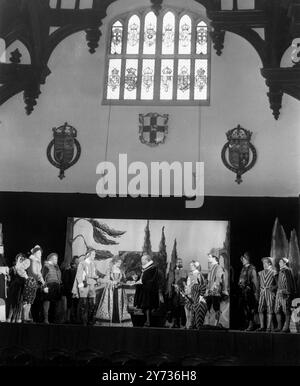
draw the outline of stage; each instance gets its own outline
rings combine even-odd
[[[300,365],[300,334],[269,333],[259,332],[247,332],[228,330],[189,330],[160,328],[83,326],[73,325],[18,324],[0,323],[0,356],[3,365],[5,357],[16,358],[18,352],[25,358],[31,355],[35,362],[32,364],[47,363],[51,358],[64,365],[62,358],[65,357],[65,364],[71,364],[85,355],[95,359],[100,366],[102,362],[107,366],[114,364],[125,365],[131,363],[136,365],[153,366],[159,366],[164,364],[184,366],[217,365],[267,366],[278,365]]]

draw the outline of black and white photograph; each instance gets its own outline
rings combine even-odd
[[[19,367],[25,371],[46,371],[50,378],[63,372],[71,382],[84,379],[85,383],[200,382],[205,368],[296,366],[300,363],[300,0],[0,0],[0,371]]]

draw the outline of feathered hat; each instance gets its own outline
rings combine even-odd
[[[40,250],[42,252],[43,251],[42,248],[38,245],[35,246],[30,250],[31,254],[35,254],[36,252]]]
[[[219,262],[218,250],[216,248],[212,248],[208,254],[209,255],[211,255],[213,257]]]

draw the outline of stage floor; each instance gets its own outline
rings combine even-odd
[[[144,358],[152,355],[165,354],[179,363],[188,357],[197,357],[210,358],[211,364],[214,364],[214,359],[223,358],[224,364],[229,357],[228,364],[237,365],[300,365],[300,334],[294,334],[254,332],[246,332],[230,330],[193,330],[158,328],[128,327],[83,326],[76,325],[38,324],[20,324],[0,323],[0,350],[10,347],[21,347],[29,351],[35,356],[40,358],[44,357],[49,350],[64,350],[73,354],[83,350],[94,350],[102,353],[104,357],[109,357],[119,351],[130,353],[137,358]]]

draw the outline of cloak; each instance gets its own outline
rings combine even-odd
[[[134,301],[134,305],[138,308],[146,310],[147,309],[157,309],[159,306],[159,283],[158,266],[152,264],[143,270],[141,278],[142,284],[136,286],[136,289]]]

